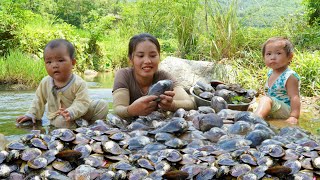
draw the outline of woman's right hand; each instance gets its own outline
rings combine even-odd
[[[25,115],[23,116],[19,116],[16,120],[17,123],[21,123],[29,120],[32,120],[32,118]]]
[[[155,100],[159,97],[154,95],[150,95],[148,96],[144,96],[140,98],[135,101],[130,105],[129,104],[128,110],[128,114],[131,116],[145,116],[149,114],[157,109],[157,103]]]

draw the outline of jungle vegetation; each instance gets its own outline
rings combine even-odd
[[[49,40],[57,38],[66,38],[74,44],[77,50],[77,65],[75,70],[80,73],[87,69],[91,69],[102,72],[115,70],[128,65],[127,54],[127,43],[132,35],[143,32],[147,32],[156,36],[160,40],[162,51],[161,57],[173,56],[191,60],[204,60],[233,66],[237,74],[237,82],[247,88],[262,89],[266,76],[267,70],[262,60],[261,53],[261,44],[271,36],[286,36],[295,44],[295,56],[291,68],[297,72],[302,78],[301,93],[306,96],[315,96],[320,94],[320,4],[319,0],[270,0],[261,2],[256,0],[156,0],[17,0],[0,0],[0,84],[24,84],[33,89],[46,74],[43,64],[43,47]]]

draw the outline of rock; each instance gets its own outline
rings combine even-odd
[[[217,79],[221,80],[225,82],[231,82],[229,83],[235,82],[235,78],[236,76],[230,66],[219,64],[213,62],[203,61],[197,61],[177,58],[175,57],[168,57],[162,61],[159,66],[159,70],[164,70],[172,75],[184,88],[188,92],[191,87],[198,81],[204,82],[205,83],[209,83],[212,79]]]

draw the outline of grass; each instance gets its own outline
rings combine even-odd
[[[44,63],[41,59],[37,60],[34,59],[18,50],[10,50],[9,55],[0,61],[0,67],[1,71],[0,78],[0,82],[8,83],[13,84],[23,84],[30,88],[36,87],[43,77],[47,75],[46,71],[44,67]]]

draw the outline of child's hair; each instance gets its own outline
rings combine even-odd
[[[136,35],[131,38],[129,42],[128,51],[128,56],[130,60],[132,57],[133,52],[135,51],[136,47],[140,42],[147,41],[147,40],[151,42],[156,45],[156,47],[159,54],[160,52],[160,45],[157,39],[158,38],[156,38],[150,34],[146,33],[143,33]]]
[[[66,47],[69,54],[69,56],[71,59],[75,59],[75,49],[73,45],[68,41],[64,39],[56,39],[52,40],[46,45],[44,49],[44,53],[47,48],[53,49],[60,46],[61,45],[67,46]]]
[[[262,46],[262,54],[264,58],[265,53],[265,49],[267,44],[274,42],[280,41],[284,41],[285,43],[284,49],[286,52],[288,57],[292,52],[293,54],[294,48],[294,47],[292,43],[291,44],[290,40],[284,37],[271,37],[273,38],[269,38]]]

